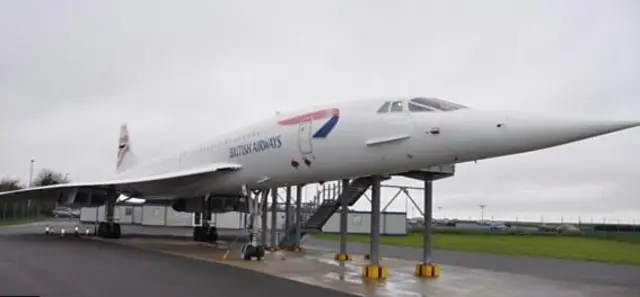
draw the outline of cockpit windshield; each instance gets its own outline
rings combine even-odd
[[[433,109],[439,111],[451,111],[468,108],[468,107],[440,99],[436,98],[424,98],[421,97],[417,98],[410,99],[409,103],[410,109],[413,104],[415,109],[424,108],[428,108]],[[418,111],[423,111],[422,109]]]
[[[384,102],[377,111],[377,113],[402,113],[408,110],[410,112],[445,112],[469,108],[465,106],[440,99],[431,97],[430,98],[424,97],[417,97],[407,100],[396,100]]]
[[[412,112],[445,112],[468,108],[464,105],[458,104],[440,99],[431,97],[418,97],[408,100],[393,100],[385,101],[378,109],[377,113],[403,113],[407,111]]]

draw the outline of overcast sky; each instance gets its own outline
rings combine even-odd
[[[128,122],[134,150],[140,158],[155,157],[275,112],[321,103],[385,96],[434,96],[478,108],[570,113],[605,118],[640,119],[640,2],[636,1],[375,1],[369,0],[297,1],[40,1],[0,0],[0,174],[28,180],[30,158],[35,159],[36,172],[44,167],[62,171],[78,182],[106,178],[114,173],[118,125]],[[442,215],[467,218],[480,216],[478,204],[487,204],[485,216],[526,219],[554,218],[640,221],[639,176],[640,128],[543,151],[458,166],[456,178],[436,182],[436,206],[444,207]],[[405,201],[398,200],[390,209],[405,210]],[[368,208],[364,198],[358,208]],[[395,183],[417,184],[401,180]]]

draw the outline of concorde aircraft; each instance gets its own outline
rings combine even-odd
[[[236,130],[192,148],[160,159],[143,162],[134,156],[127,126],[121,127],[117,153],[116,175],[113,179],[32,188],[0,193],[0,199],[57,199],[61,204],[102,205],[106,202],[109,209],[117,197],[124,195],[154,201],[173,201],[174,209],[193,212],[202,210],[199,206],[201,197],[206,196],[208,201],[250,201],[240,198],[241,189],[260,189],[359,177],[396,174],[437,165],[467,162],[543,149],[625,129],[640,125],[637,121],[578,120],[567,116],[553,117],[513,112],[502,112],[481,110],[435,98],[412,98],[361,100],[328,105],[275,116]],[[106,237],[119,237],[120,227],[107,215],[107,222],[99,224],[98,235]],[[216,209],[220,212],[242,208],[242,203],[231,203],[231,207]],[[243,205],[251,206],[252,202]]]

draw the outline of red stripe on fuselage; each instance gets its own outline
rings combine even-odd
[[[279,125],[296,125],[309,119],[314,120],[318,120],[335,116],[339,116],[339,108],[328,108],[330,109],[325,109],[296,116],[278,122]]]

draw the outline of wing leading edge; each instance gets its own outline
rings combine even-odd
[[[200,167],[188,169],[180,171],[137,178],[129,178],[117,180],[107,180],[103,181],[60,184],[48,186],[30,188],[0,193],[0,201],[52,198],[58,195],[62,192],[83,191],[91,192],[95,191],[106,192],[109,188],[113,188],[117,193],[138,198],[144,198],[148,196],[158,195],[164,189],[171,191],[187,186],[191,185],[200,180],[211,177],[224,172],[236,171],[242,167],[241,165],[232,163],[215,163]]]

